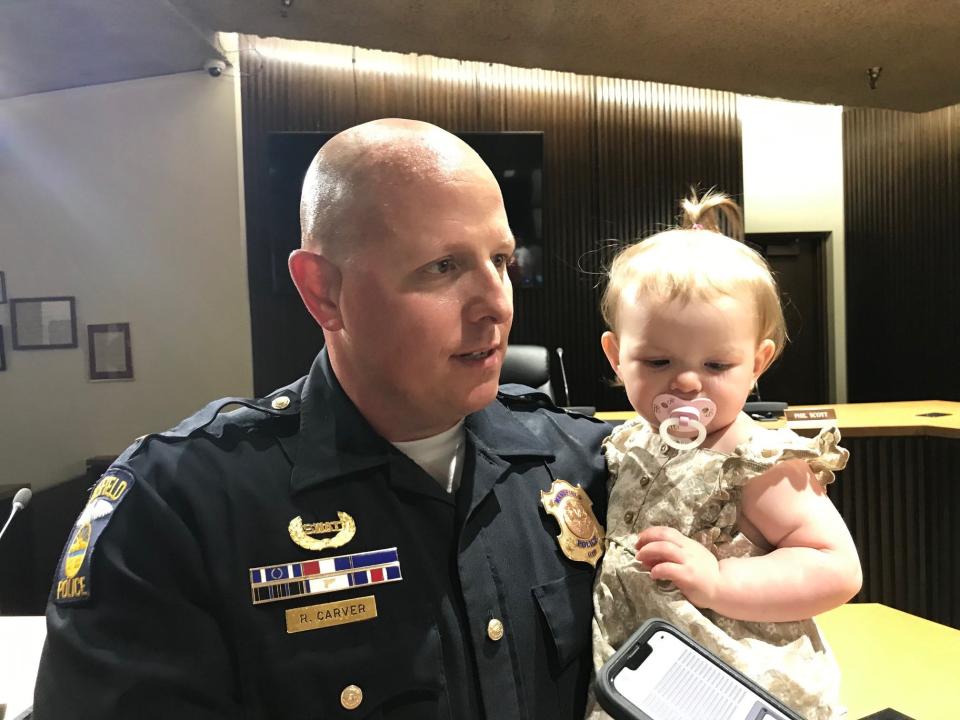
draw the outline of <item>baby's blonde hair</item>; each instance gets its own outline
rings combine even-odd
[[[721,295],[731,296],[745,291],[753,300],[756,308],[759,328],[758,343],[770,338],[776,346],[770,364],[780,355],[787,340],[787,331],[776,282],[765,259],[742,241],[742,219],[740,209],[726,194],[710,191],[698,199],[695,194],[681,202],[682,213],[679,227],[656,234],[621,251],[612,263],[601,303],[603,317],[610,329],[617,333],[620,303],[625,292],[631,292],[634,297],[647,296],[666,301],[712,300]],[[720,227],[721,214],[726,222],[729,233],[738,239],[722,234]]]

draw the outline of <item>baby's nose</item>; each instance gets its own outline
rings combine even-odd
[[[671,388],[681,392],[699,392],[702,388],[698,373],[691,371],[684,371],[675,376],[672,383]]]

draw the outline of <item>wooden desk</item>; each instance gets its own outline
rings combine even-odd
[[[837,418],[836,423],[844,437],[918,436],[960,438],[960,403],[935,400],[878,403],[840,404],[790,407],[799,410],[814,407],[830,407],[836,410]],[[929,413],[939,414],[931,417]]]
[[[837,416],[836,423],[844,437],[920,436],[960,438],[960,402],[930,400],[881,403],[827,404],[812,406],[790,406],[791,411],[815,408],[834,408]],[[636,416],[635,411],[597,412],[596,417],[611,422],[622,422]],[[784,420],[761,424],[765,427],[785,427]],[[944,413],[931,418],[927,413]]]
[[[864,572],[864,586],[856,600],[862,603],[875,602],[960,629],[960,547],[955,536],[960,523],[960,402],[930,401],[821,405],[835,409],[844,445],[851,453],[851,461],[828,491],[851,531],[859,551]],[[615,422],[635,417],[634,411],[597,413],[597,417]],[[931,418],[925,413],[945,413]],[[771,428],[778,423],[762,423]]]
[[[837,657],[842,673],[841,698],[848,708],[848,719],[855,720],[888,707],[919,720],[955,720],[960,714],[960,631],[878,604],[848,604],[817,617],[817,621]]]

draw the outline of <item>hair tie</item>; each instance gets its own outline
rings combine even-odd
[[[704,228],[703,224],[697,223],[693,223],[691,227],[691,229],[696,230],[703,230]]]

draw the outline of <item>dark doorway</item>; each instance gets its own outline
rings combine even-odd
[[[825,244],[829,232],[801,232],[797,233],[748,233],[745,240],[762,254],[770,265],[779,284],[789,335],[789,341],[782,355],[759,381],[759,395],[763,400],[787,402],[792,405],[829,403]]]

